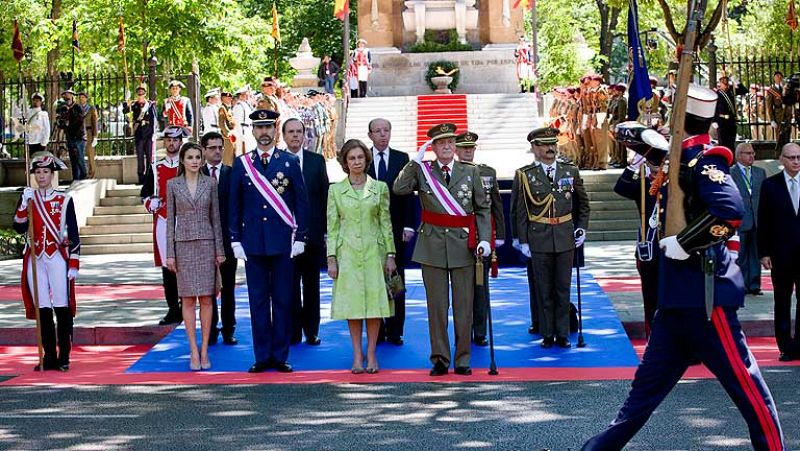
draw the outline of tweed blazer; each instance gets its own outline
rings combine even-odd
[[[214,240],[216,253],[217,256],[224,256],[219,208],[219,200],[216,181],[209,176],[200,173],[195,196],[190,193],[185,176],[178,176],[168,181],[167,186],[167,258],[175,258],[175,242],[180,241],[205,240]]]

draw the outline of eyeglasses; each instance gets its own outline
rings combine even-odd
[[[791,161],[800,161],[800,155],[782,155],[781,157]]]
[[[225,147],[223,146],[207,146],[204,148],[209,149],[222,149]]]

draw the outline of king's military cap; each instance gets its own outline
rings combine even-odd
[[[551,127],[541,127],[533,130],[527,135],[528,142],[538,145],[556,144],[558,142],[559,130],[555,128]]]
[[[456,136],[456,147],[475,147],[479,136],[476,133],[469,131],[465,132]]]
[[[447,138],[451,138],[456,136],[456,132],[457,126],[452,123],[444,123],[436,125],[428,130],[427,135],[433,141],[440,139]]]
[[[279,113],[271,110],[261,109],[262,110],[257,110],[251,113],[248,117],[251,119],[254,126],[259,125],[270,125],[276,122],[280,115]]]

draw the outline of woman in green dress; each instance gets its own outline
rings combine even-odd
[[[362,141],[352,139],[343,144],[338,159],[348,177],[330,187],[327,208],[327,258],[328,274],[334,281],[331,319],[347,319],[353,348],[353,359],[352,374],[364,373],[364,358],[362,346],[362,323],[366,322],[368,344],[366,373],[378,373],[378,364],[375,351],[381,318],[393,316],[393,307],[390,303],[384,277],[396,270],[394,245],[389,212],[389,189],[387,185],[369,177],[366,172],[371,162],[371,153]]]

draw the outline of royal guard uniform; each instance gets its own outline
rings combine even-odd
[[[166,119],[167,125],[187,128],[191,132],[193,124],[193,112],[190,99],[180,95],[180,89],[184,89],[185,85],[181,81],[174,80],[169,83],[170,92],[174,94],[164,100],[164,104],[163,115]],[[172,89],[178,87],[177,93]]]
[[[207,103],[203,107],[201,111],[202,127],[201,137],[204,134],[212,131],[219,132],[220,127],[218,121],[219,111],[222,106],[220,102],[221,91],[220,88],[213,88],[206,93],[204,97]],[[214,103],[210,101],[214,99]]]
[[[137,169],[138,183],[143,184],[153,162],[154,139],[156,126],[156,107],[155,102],[146,99],[147,87],[143,84],[136,88],[136,93],[138,98],[135,102],[131,103],[126,102],[123,106],[123,112],[126,114],[131,111],[133,118],[133,129],[135,144],[135,151],[137,163]]]
[[[533,68],[533,58],[531,46],[528,43],[523,36],[521,36],[517,47],[515,50],[516,66],[516,75],[521,93],[528,91],[533,92],[533,81],[534,77]]]
[[[74,206],[69,194],[48,187],[38,189],[26,188],[17,206],[13,226],[18,233],[30,233],[24,250],[21,289],[27,319],[36,319],[36,301],[38,301],[42,344],[44,350],[43,369],[36,365],[35,370],[56,370],[67,371],[69,367],[73,332],[73,318],[76,312],[74,281],[79,269],[80,241]],[[34,174],[37,168],[45,168],[55,171],[66,169],[66,164],[49,153],[35,157],[31,163],[30,173]],[[37,300],[33,295],[34,278],[31,264],[35,254],[36,270]],[[33,216],[33,222],[29,229],[29,205]]]
[[[663,237],[660,242],[662,253],[659,275],[658,306],[651,335],[628,397],[616,418],[606,430],[589,440],[584,446],[584,450],[618,450],[624,448],[681,378],[690,365],[701,362],[716,376],[747,422],[752,447],[757,450],[786,450],[775,403],[747,344],[736,313],[745,302],[742,276],[726,245],[741,221],[744,211],[743,201],[727,170],[733,161],[733,151],[723,147],[711,147],[708,132],[716,108],[717,94],[709,89],[690,84],[686,112],[685,131],[688,137],[683,141],[680,167],[669,170],[680,170],[680,187],[685,194],[684,204],[687,227],[676,235]],[[664,142],[650,146],[666,152],[669,146]]]
[[[495,169],[484,164],[473,164],[478,168],[486,201],[491,207],[491,240],[489,241],[491,253],[484,256],[484,266],[483,283],[480,287],[477,283],[474,292],[473,307],[472,340],[478,346],[488,346],[487,335],[487,323],[490,299],[489,276],[495,279],[498,275],[498,266],[496,248],[503,245],[505,241],[505,222],[502,199],[500,195],[499,186]],[[468,131],[456,136],[456,146],[461,148],[476,147],[479,135]],[[458,160],[463,163],[469,165],[474,163],[460,159]]]
[[[160,325],[176,324],[182,322],[182,315],[177,287],[177,279],[175,273],[168,270],[166,266],[167,247],[166,241],[167,233],[166,229],[167,221],[167,184],[169,180],[177,176],[179,165],[177,154],[174,159],[165,157],[153,163],[140,192],[142,200],[147,211],[153,214],[153,227],[154,261],[156,267],[161,267],[163,280],[165,298],[169,309],[167,315],[160,321]],[[186,138],[190,135],[187,128],[171,126],[165,129],[164,137]]]

